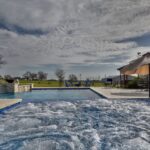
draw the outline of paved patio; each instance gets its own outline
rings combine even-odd
[[[107,98],[108,99],[146,99],[150,98],[148,96],[148,91],[143,90],[131,89],[123,89],[115,88],[99,87],[92,87],[91,89]]]

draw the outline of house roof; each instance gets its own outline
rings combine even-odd
[[[133,74],[140,74],[144,75],[149,74],[149,69],[148,65],[150,64],[150,52],[146,53],[140,57],[136,59],[131,61],[132,62],[128,62],[130,63],[119,68],[117,69],[123,74],[128,74],[126,75]]]

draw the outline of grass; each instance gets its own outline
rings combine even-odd
[[[20,80],[20,84],[23,85],[24,83],[24,85],[33,83],[34,85],[34,87],[59,87],[59,82],[57,81],[52,81],[54,80],[50,81],[46,80],[40,81],[30,81],[24,80]],[[62,86],[64,86],[63,84]]]
[[[45,80],[41,81],[37,80],[39,81],[34,81],[20,80],[20,84],[23,85],[24,83],[24,85],[33,83],[34,85],[34,87],[59,87],[60,86],[58,81],[50,80]],[[103,83],[96,81],[95,81],[92,86],[96,87],[100,87],[105,86]],[[64,85],[65,84],[62,84],[62,88]]]
[[[6,81],[2,79],[0,79],[0,84],[2,84],[6,83]]]
[[[104,83],[96,81],[95,80],[92,86],[97,87],[104,87],[106,85]]]

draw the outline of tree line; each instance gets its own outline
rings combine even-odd
[[[0,79],[15,79],[30,80],[47,80],[48,75],[49,74],[42,71],[36,72],[38,73],[33,73],[29,71],[25,72],[22,76],[16,77],[12,77],[14,76],[8,75],[0,76]]]
[[[0,79],[12,79],[27,80],[31,81],[34,80],[48,80],[48,73],[46,73],[42,71],[36,72],[38,73],[28,71],[26,72],[21,76],[19,76],[15,77],[8,74],[3,76],[0,75]],[[55,71],[55,75],[57,79],[60,83],[64,83],[62,82],[67,79],[68,80],[72,82],[80,81],[81,79],[81,73],[80,76],[74,75],[76,74],[71,74],[66,77],[65,75],[65,71],[62,69],[58,69]],[[84,80],[97,80],[95,79],[87,78]],[[96,79],[99,80],[101,79]]]
[[[42,71],[36,72],[38,73],[28,71],[26,72],[20,77],[12,77],[11,75],[7,75],[1,76],[0,74],[0,79],[18,79],[33,80],[47,80],[48,76],[48,73],[46,73]],[[60,83],[61,84],[65,79],[65,73],[63,69],[58,69],[55,71],[55,75]],[[68,80],[71,81],[75,81],[73,82],[80,80],[81,80],[81,73],[79,79],[75,74],[71,74],[68,76]],[[3,60],[3,57],[0,53],[0,67],[5,64],[6,64],[6,61]]]
[[[47,80],[48,75],[49,74],[42,71],[40,71],[37,73],[33,73],[28,71],[24,74],[23,75],[23,79],[30,80]]]
[[[0,79],[17,79],[28,80],[32,80],[30,81],[35,80],[47,80],[48,76],[48,73],[46,73],[42,71],[36,72],[38,73],[28,71],[26,72],[21,76],[17,77],[12,77],[11,75],[7,75],[1,76],[0,74]],[[65,79],[65,73],[63,69],[58,69],[55,71],[55,75],[60,83],[64,83],[63,82]],[[68,77],[68,80],[73,81],[78,81],[78,77],[74,74],[70,74]]]

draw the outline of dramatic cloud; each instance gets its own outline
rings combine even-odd
[[[85,66],[90,65],[100,66],[100,68],[104,68],[104,64],[106,64],[109,70],[112,63],[116,65],[116,68],[126,62],[134,56],[140,47],[139,38],[150,32],[150,4],[149,0],[41,0],[0,0],[0,52],[7,60],[7,67],[3,68],[2,72],[13,72],[21,70],[20,68],[24,69],[33,68],[42,69],[42,65],[53,65],[57,67],[63,66],[67,69],[65,70],[74,68],[74,64],[79,67],[79,65]],[[139,49],[142,53],[145,48]]]

